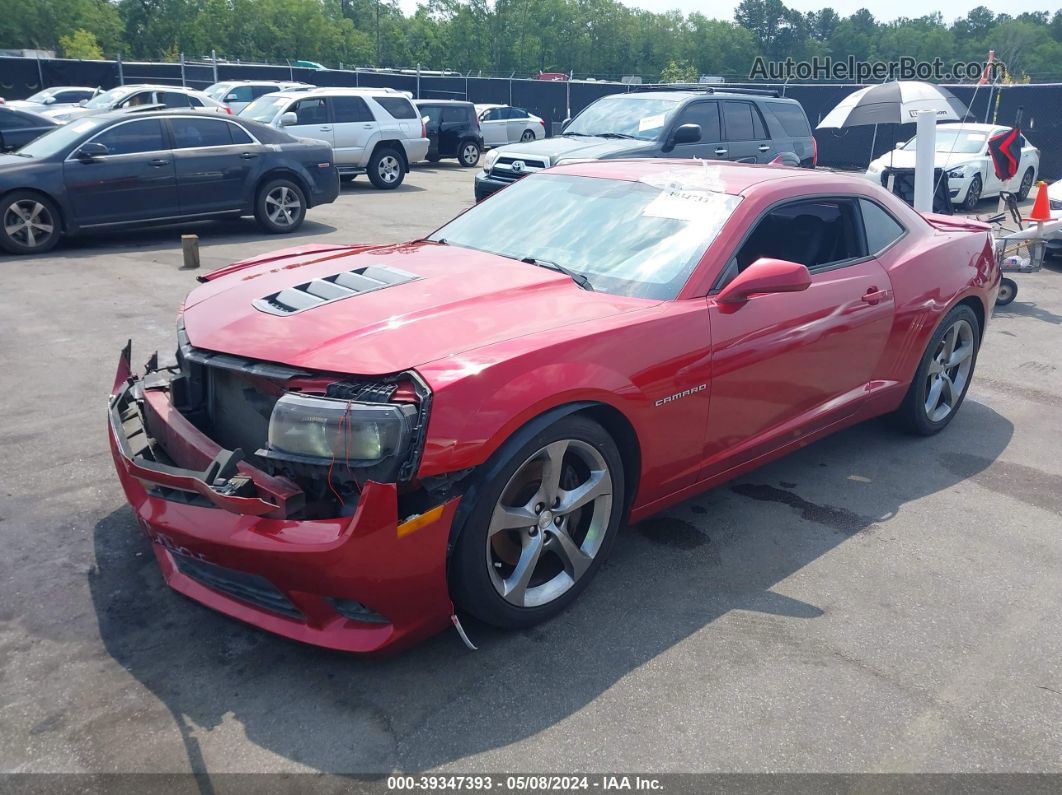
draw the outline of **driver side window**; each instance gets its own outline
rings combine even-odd
[[[740,272],[760,258],[766,257],[801,263],[813,273],[834,268],[866,255],[863,237],[859,234],[858,217],[854,203],[848,199],[816,199],[793,202],[773,209],[762,218],[738,251],[736,257],[736,271]]]

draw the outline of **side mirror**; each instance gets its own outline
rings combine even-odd
[[[77,102],[78,106],[83,107],[87,105],[88,101],[87,99],[83,99]]]
[[[82,145],[76,152],[76,157],[81,161],[86,163],[95,161],[97,158],[105,156],[109,154],[109,150],[104,144],[96,142],[90,142]]]
[[[295,112],[288,111],[282,114],[279,121],[281,126],[290,126],[298,124],[298,118]]]
[[[236,93],[230,93],[226,95],[223,101],[227,103],[230,102],[238,101],[238,97]]]
[[[46,105],[50,105],[55,103],[56,102],[56,98],[54,96],[50,96],[45,99],[43,104]]]
[[[717,302],[724,304],[739,304],[748,301],[750,297],[756,294],[762,294],[803,291],[811,285],[810,273],[804,265],[794,262],[770,258],[760,258],[751,264],[729,283],[716,297]]]
[[[679,144],[697,143],[701,141],[701,128],[699,124],[683,124],[674,130],[664,148],[664,151],[669,151]]]
[[[572,121],[572,117],[567,117],[562,121],[561,126],[562,131],[567,129],[571,122]]]
[[[897,142],[894,148],[898,150],[903,150],[905,147],[905,142]]]

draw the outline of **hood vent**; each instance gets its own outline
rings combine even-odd
[[[391,268],[368,266],[320,278],[288,288],[253,301],[253,306],[260,311],[273,315],[288,316],[342,299],[419,279],[417,275]]]

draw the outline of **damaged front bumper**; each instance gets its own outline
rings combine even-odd
[[[151,363],[144,378],[132,375],[128,345],[121,356],[109,405],[109,439],[119,479],[140,526],[151,541],[166,582],[178,592],[230,616],[291,639],[345,652],[368,653],[400,650],[451,625],[454,612],[446,583],[446,555],[450,529],[459,499],[455,497],[415,517],[399,520],[397,486],[369,481],[363,484],[352,516],[332,519],[293,519],[304,499],[295,483],[268,474],[243,460],[240,451],[223,450],[170,405],[169,379]]]

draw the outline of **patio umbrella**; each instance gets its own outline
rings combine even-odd
[[[961,121],[968,112],[966,106],[946,89],[932,84],[915,81],[894,81],[868,87],[855,92],[845,98],[817,125],[817,129],[842,128],[865,125],[914,123],[920,111],[928,110],[936,113],[937,121]]]

